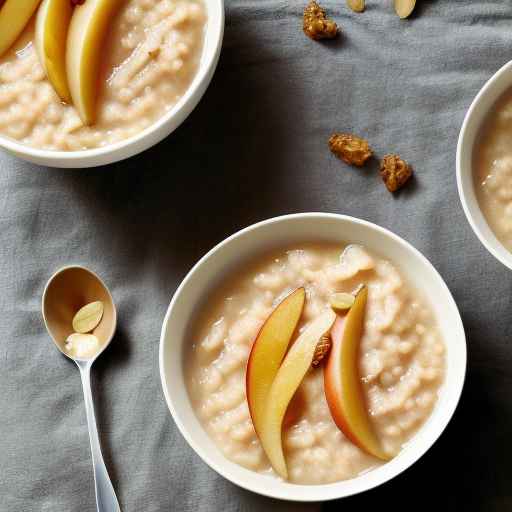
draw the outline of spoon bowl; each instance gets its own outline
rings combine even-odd
[[[74,265],[65,267],[57,271],[49,280],[43,293],[42,304],[43,318],[47,329],[58,349],[65,355],[74,360],[80,358],[74,358],[64,350],[66,338],[73,333],[72,320],[77,311],[83,306],[91,302],[99,300],[103,302],[104,308],[102,319],[98,325],[92,332],[99,340],[100,348],[94,356],[88,360],[93,361],[109,344],[112,339],[116,329],[117,315],[113,299],[108,289],[101,279],[93,272],[81,266]]]

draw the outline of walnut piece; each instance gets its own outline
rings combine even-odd
[[[329,140],[329,147],[332,153],[350,165],[363,166],[366,162],[373,154],[367,141],[354,135],[342,133],[334,133]]]
[[[303,30],[306,35],[312,39],[316,40],[325,39],[330,39],[335,38],[338,34],[338,29],[337,25],[334,21],[327,18],[324,10],[315,0],[311,0],[304,10],[303,21]]]
[[[412,175],[412,170],[411,166],[397,155],[393,155],[385,155],[381,163],[380,174],[387,188],[390,192],[394,192],[403,187]]]
[[[319,366],[321,362],[329,352],[331,348],[332,342],[329,334],[325,334],[327,335],[322,336],[319,341],[315,349],[315,350],[312,362],[312,366],[315,368]]]

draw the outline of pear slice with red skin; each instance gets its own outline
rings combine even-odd
[[[360,344],[363,332],[368,290],[365,286],[360,289],[352,306],[346,315],[337,317],[331,332],[332,346],[324,372],[324,389],[327,401],[333,420],[346,437],[364,451],[377,458],[385,461],[390,459],[383,449],[375,433],[368,414],[359,368],[359,362]]]
[[[289,344],[303,311],[305,300],[305,288],[298,288],[284,299],[273,311],[263,325],[255,339],[248,359],[246,375],[246,394],[250,412],[254,427],[258,434],[261,428],[262,415],[267,395],[270,388],[288,348]]]
[[[284,479],[288,479],[288,473],[282,445],[282,426],[286,411],[294,395],[311,366],[317,344],[323,335],[329,332],[336,318],[336,314],[330,308],[320,315],[307,326],[291,347],[280,367],[269,391],[266,400],[262,423],[259,434],[262,446],[274,470]]]

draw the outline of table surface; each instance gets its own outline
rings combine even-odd
[[[512,5],[508,0],[421,1],[414,18],[402,22],[394,15],[390,0],[369,0],[365,14],[352,14],[341,0],[323,2],[343,29],[339,41],[320,43],[306,39],[301,30],[302,0],[227,0],[225,42],[214,80],[196,110],[176,132],[152,149],[125,162],[103,168],[78,171],[45,169],[0,153],[0,497],[0,511],[95,511],[93,481],[80,379],[75,366],[55,352],[44,328],[39,310],[45,281],[56,268],[76,261],[97,271],[111,287],[120,314],[116,340],[92,370],[102,448],[124,511],[277,511],[354,510],[384,503],[408,511],[413,498],[430,509],[442,503],[456,510],[511,510],[512,406],[510,388],[512,275],[479,244],[466,221],[456,193],[455,151],[458,132],[469,104],[484,82],[512,56]],[[172,294],[193,263],[213,245],[240,228],[275,215],[306,211],[338,212],[360,217],[391,229],[423,252],[443,275],[458,304],[467,330],[469,357],[467,380],[458,411],[439,441],[415,466],[379,489],[343,501],[303,506],[262,498],[233,486],[208,468],[185,443],[169,415],[160,387],[157,356],[161,322]],[[366,135],[378,155],[395,151],[414,164],[416,179],[400,195],[390,196],[379,179],[376,162],[363,171],[349,168],[330,154],[326,142],[334,129]]]

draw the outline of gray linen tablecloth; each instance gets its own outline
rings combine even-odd
[[[163,143],[139,156],[113,166],[84,171],[67,171],[37,167],[0,153],[0,511],[95,511],[92,473],[81,387],[77,369],[54,350],[44,328],[40,312],[41,293],[48,276],[61,265],[77,261],[97,271],[109,283],[119,309],[119,329],[113,344],[95,366],[93,376],[102,448],[124,511],[314,511],[322,505],[298,505],[261,498],[232,485],[208,468],[185,443],[169,415],[160,387],[157,355],[161,323],[172,293],[195,261],[218,241],[250,223],[284,213],[307,211],[343,212],[384,225],[410,241],[431,260],[448,283],[460,308],[468,334],[469,362],[467,383],[459,409],[443,436],[420,462],[390,483],[364,495],[324,505],[323,510],[365,510],[381,504],[399,510],[452,506],[454,510],[511,511],[512,402],[510,388],[512,275],[486,252],[469,229],[457,197],[455,178],[455,148],[460,125],[471,100],[490,75],[512,57],[512,5],[510,1],[421,1],[414,18],[401,22],[394,14],[390,0],[369,0],[365,14],[353,15],[340,0],[323,2],[344,31],[338,42],[315,43],[301,33],[302,0],[228,0],[225,42],[218,70],[203,100],[186,122]],[[350,169],[330,154],[325,143],[333,130],[346,130],[367,136],[378,155],[395,151],[414,164],[417,179],[401,194],[392,198],[378,177],[376,164],[365,170]]]

